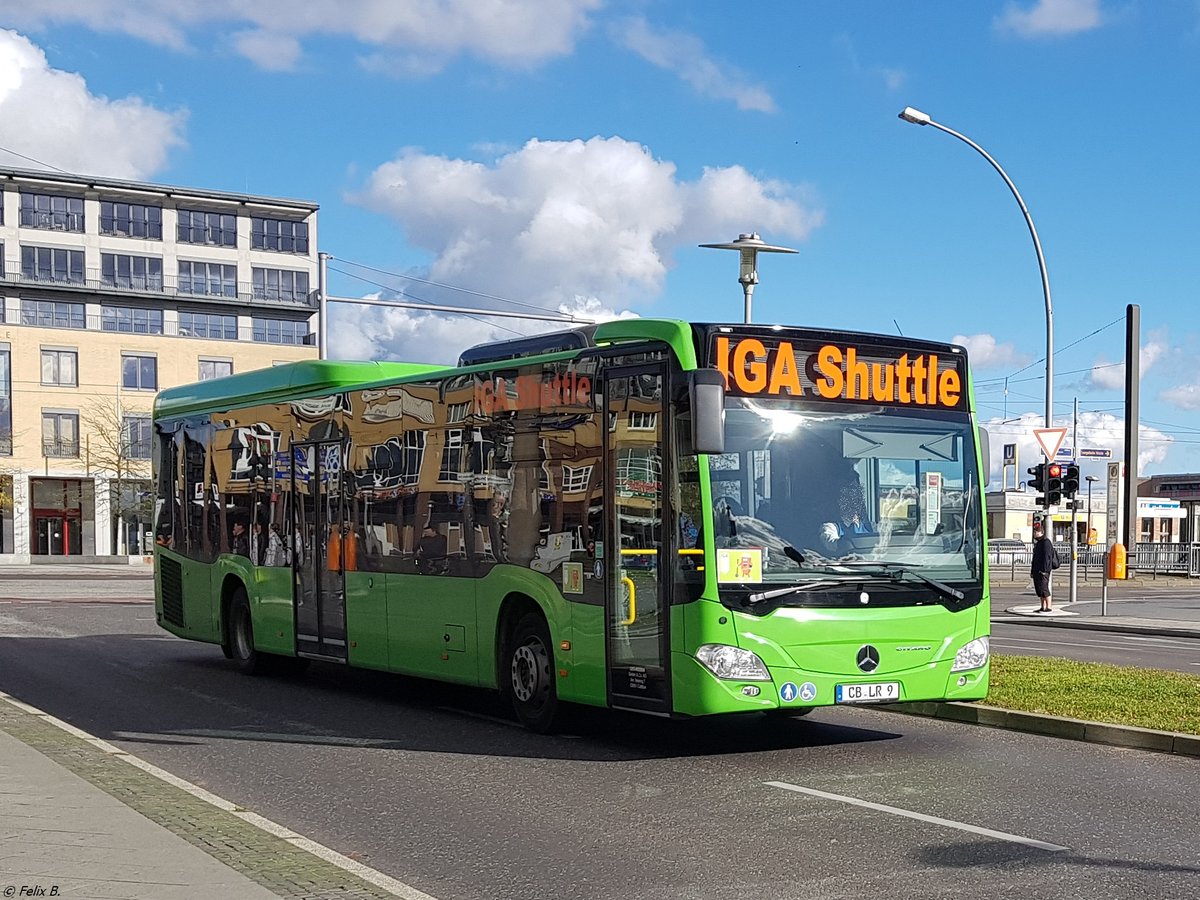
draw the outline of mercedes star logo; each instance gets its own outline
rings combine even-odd
[[[873,645],[864,645],[858,651],[856,658],[856,662],[859,669],[865,673],[870,673],[875,671],[879,667],[880,658],[878,650]]]

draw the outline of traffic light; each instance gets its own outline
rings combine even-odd
[[[1066,466],[1063,478],[1063,494],[1068,497],[1074,498],[1078,492],[1080,487],[1080,467],[1073,463]]]
[[[1064,486],[1063,476],[1065,467],[1057,463],[1049,463],[1046,467],[1045,486],[1046,506],[1058,506],[1062,503]]]
[[[1043,462],[1027,469],[1027,473],[1031,476],[1027,483],[1028,488],[1041,492],[1045,486],[1045,475],[1046,463]]]

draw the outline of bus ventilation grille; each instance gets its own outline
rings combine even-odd
[[[182,572],[180,562],[160,556],[160,578],[163,616],[166,620],[179,627],[184,627]]]

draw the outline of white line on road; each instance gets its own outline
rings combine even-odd
[[[176,776],[35,707],[17,700],[4,692],[0,692],[1,699],[77,737],[100,750],[176,787],[185,792],[275,836],[404,900],[436,900],[432,896],[345,856],[268,819],[234,804],[202,788]]]
[[[1076,639],[1069,642],[1061,640],[1041,640],[1034,638],[999,635],[992,635],[993,643],[1023,644],[1061,646],[1068,645],[1094,647],[1112,647],[1122,649],[1129,649],[1129,642],[1125,640],[1115,640],[1111,638],[1090,638]],[[1195,641],[1174,641],[1167,639],[1152,639],[1152,643],[1162,645],[1157,649],[1169,649],[1176,648],[1181,649],[1194,650],[1197,645]],[[1146,649],[1155,649],[1150,646]]]
[[[929,815],[847,796],[825,792],[784,782],[771,781],[764,784],[782,789],[870,809],[927,823],[964,831],[1052,852],[1064,851],[1068,848],[1050,843]]]

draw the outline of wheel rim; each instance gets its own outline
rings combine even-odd
[[[534,638],[516,648],[512,658],[511,673],[513,693],[519,702],[526,704],[536,700],[545,694],[548,688],[548,680],[545,674],[549,659],[544,646],[541,641]]]

